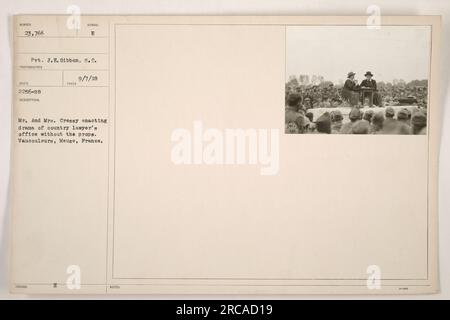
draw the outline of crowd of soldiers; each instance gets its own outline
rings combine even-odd
[[[365,110],[359,107],[352,107],[348,115],[348,119],[344,119],[344,116],[340,110],[336,109],[329,112],[327,111],[322,114],[316,119],[314,119],[314,113],[309,111],[301,107],[299,94],[295,94],[288,97],[285,113],[285,133],[302,134],[312,133],[325,134],[402,134],[406,135],[411,134],[426,134],[427,126],[427,113],[425,108],[414,107],[412,110],[407,108],[399,108],[397,113],[393,107],[387,107],[382,111],[375,111],[369,108]]]
[[[342,87],[337,87],[331,82],[323,81],[318,85],[308,86],[300,85],[296,79],[292,78],[286,85],[285,109],[286,107],[285,127],[286,133],[367,134],[425,134],[427,123],[427,80],[414,80],[407,84],[403,82],[394,84],[377,83],[373,78],[372,71],[367,71],[364,75],[365,79],[359,83],[355,77],[356,72],[348,72],[346,80]],[[319,108],[325,109],[332,108],[329,112],[322,112],[317,120],[313,118],[315,113],[310,110]],[[350,111],[346,120],[340,110]],[[406,104],[410,107],[398,107],[392,108]]]
[[[348,97],[348,93],[344,85],[334,85],[332,82],[326,81],[317,85],[305,85],[286,83],[286,93],[285,97],[287,105],[287,99],[294,94],[301,96],[301,102],[300,107],[305,110],[311,108],[322,108],[345,107],[350,107],[356,105],[363,105],[368,102],[364,99],[359,99],[353,104]],[[389,106],[397,106],[402,104],[402,100],[409,97],[413,98],[412,104],[416,105],[420,108],[427,108],[427,96],[428,90],[426,81],[413,81],[407,84],[393,84],[380,82],[376,84],[376,92],[374,101],[374,105],[382,107]]]

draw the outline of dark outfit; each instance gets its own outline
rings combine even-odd
[[[356,105],[358,102],[359,92],[360,86],[356,84],[353,80],[349,79],[347,79],[344,84],[344,86],[342,92],[342,98],[347,101],[352,105]]]
[[[377,92],[377,86],[376,81],[372,79],[370,80],[365,79],[361,82],[360,87],[365,87],[370,88],[374,91],[373,96],[373,104],[379,106],[379,96]],[[363,105],[366,97],[370,97],[368,92],[365,92],[362,96],[362,101]]]

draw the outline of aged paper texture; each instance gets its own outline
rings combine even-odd
[[[437,172],[440,105],[438,99],[440,17],[383,17],[379,28],[367,25],[366,17],[222,16],[104,16],[20,15],[14,17],[14,90],[12,178],[12,240],[11,291],[19,293],[215,293],[282,294],[320,293],[335,294],[392,294],[433,293],[438,291],[437,250]]]

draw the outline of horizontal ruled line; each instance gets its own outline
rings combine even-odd
[[[109,71],[109,69],[44,69],[34,68],[16,67],[17,71],[57,71],[61,72],[64,71],[81,71],[85,72],[94,71]]]
[[[89,53],[83,52],[18,52],[15,54],[71,54],[69,55],[78,54],[92,54],[105,55],[110,54],[107,52],[100,52],[102,53],[94,52],[87,52]]]
[[[66,86],[58,85],[53,85],[55,86],[49,85],[17,85],[17,87],[25,88],[32,87],[37,88],[44,87],[65,88],[71,88],[84,87],[101,88],[105,87],[105,88],[110,86],[84,86],[78,85],[74,86],[70,86],[64,85]]]
[[[72,39],[81,38],[88,38],[92,39],[101,38],[108,38],[108,36],[33,36],[29,36],[19,35],[15,37],[22,38],[34,39],[51,38],[68,38]]]

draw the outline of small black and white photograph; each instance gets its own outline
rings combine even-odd
[[[397,135],[425,135],[427,131],[428,82],[430,71],[431,28],[427,26],[371,26],[289,26],[286,30],[286,72],[285,95],[285,134],[374,134]]]

